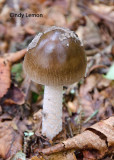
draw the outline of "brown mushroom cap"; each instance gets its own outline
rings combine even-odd
[[[51,28],[43,33],[39,33],[28,46],[28,51],[26,55],[25,54],[24,65],[24,69],[27,74],[31,79],[32,80],[40,84],[47,85],[54,85],[52,86],[61,85],[68,85],[80,80],[84,75],[85,74],[86,66],[86,58],[85,54],[84,49],[78,37],[74,32],[64,28],[60,27],[51,27]]]

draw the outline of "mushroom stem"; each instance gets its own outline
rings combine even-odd
[[[43,113],[42,130],[42,134],[49,138],[49,139],[53,139],[62,129],[62,98],[63,86],[45,86],[44,96],[43,109]]]

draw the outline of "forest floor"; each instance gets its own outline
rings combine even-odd
[[[103,0],[105,1],[97,0],[47,0],[1,0],[0,3],[0,160],[45,160],[95,160],[99,159],[104,160],[114,160],[114,116],[113,118],[114,110],[114,40],[113,42],[114,34],[114,0]],[[72,85],[64,87],[63,104],[63,131],[51,141],[41,134],[42,114],[42,110],[44,87],[30,81],[26,76],[23,70],[23,60],[28,45],[38,32],[42,32],[50,26],[59,26],[68,28],[74,31],[81,39],[84,45],[87,58],[87,68],[86,77],[80,80],[81,81]],[[37,14],[38,17],[28,17],[33,13]],[[23,18],[21,14],[24,14]]]

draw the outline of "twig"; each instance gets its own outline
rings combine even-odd
[[[72,129],[70,123],[71,120],[70,117],[67,117],[66,120],[66,125],[69,133],[68,137],[69,136],[70,138],[73,137]]]
[[[13,0],[15,11],[18,13],[20,9],[19,8],[19,1],[17,0]],[[16,17],[16,26],[21,26],[21,17]]]
[[[95,110],[94,113],[89,116],[84,122],[85,123],[86,123],[90,120],[96,115],[98,114],[98,110]]]

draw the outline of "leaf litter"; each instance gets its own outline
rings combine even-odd
[[[0,11],[1,9],[0,18],[0,57],[0,156],[2,159],[37,160],[59,160],[85,160],[94,159],[92,160],[100,159],[104,160],[109,159],[113,159],[114,143],[113,136],[113,123],[114,121],[112,116],[114,112],[114,86],[113,69],[114,51],[113,53],[114,44],[113,40],[114,36],[114,29],[113,31],[114,20],[113,1],[97,1],[91,0],[87,1],[67,0],[62,1],[58,0],[53,1],[45,0],[35,1],[24,0],[17,1],[18,11],[25,13],[43,13],[43,18],[37,18],[33,17],[29,18],[24,17],[23,19],[17,18],[10,18],[9,13],[17,11],[12,0],[2,0],[0,3]],[[23,58],[27,50],[25,49],[37,33],[44,31],[47,27],[55,25],[67,27],[76,32],[82,40],[84,44],[88,62],[87,71],[87,77],[83,79],[78,83],[72,84],[74,85],[64,87],[63,106],[63,131],[51,141],[41,135],[43,92],[43,87],[32,82],[28,79],[26,79],[23,71],[22,64]]]

